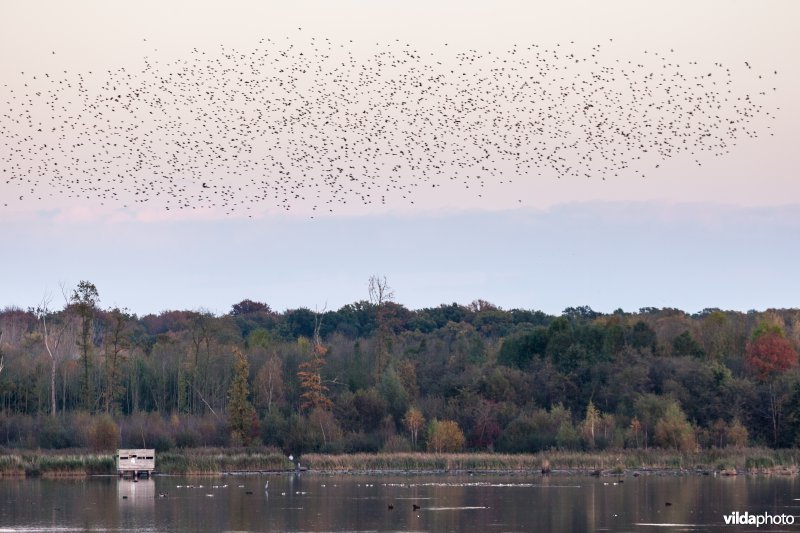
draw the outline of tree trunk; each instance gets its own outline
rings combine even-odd
[[[55,357],[50,348],[46,323],[46,318],[44,314],[42,314],[42,320],[44,332],[44,342],[48,353],[51,359],[50,393],[51,407],[51,416],[56,417],[56,398],[55,385],[56,363]]]

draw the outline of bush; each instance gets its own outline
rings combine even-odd
[[[42,421],[38,437],[39,441],[39,447],[47,449],[61,449],[78,446],[73,439],[73,434],[65,425],[61,419],[52,417],[48,417]]]
[[[377,453],[381,448],[379,436],[375,433],[369,433],[360,432],[348,434],[344,438],[344,448],[346,453]]]
[[[283,447],[284,443],[284,437],[287,431],[287,421],[276,408],[266,415],[260,426],[260,433],[261,439],[265,445],[271,445]]]
[[[95,422],[90,431],[89,438],[91,448],[95,451],[115,451],[119,446],[119,431],[117,425],[109,415],[101,415]]]
[[[387,453],[396,453],[411,452],[411,445],[407,438],[399,435],[393,435],[388,438],[384,444],[382,452]]]
[[[655,441],[657,445],[666,448],[676,449],[682,452],[694,452],[696,447],[696,442],[692,425],[687,421],[686,416],[676,401],[672,401],[667,407],[665,414],[657,423],[655,429]]]

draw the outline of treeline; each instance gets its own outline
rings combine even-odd
[[[461,451],[535,452],[548,449],[585,450],[661,447],[689,452],[702,448],[757,445],[795,447],[800,437],[800,373],[797,350],[800,340],[800,309],[744,313],[709,309],[691,315],[676,309],[643,308],[636,312],[597,313],[588,307],[568,308],[558,317],[531,310],[504,310],[484,301],[411,310],[394,301],[385,279],[372,279],[369,300],[319,312],[305,308],[276,312],[265,303],[245,299],[221,317],[202,311],[170,311],[138,317],[121,309],[103,309],[95,285],[82,281],[57,311],[47,301],[36,309],[7,308],[0,313],[0,446],[36,448],[151,446],[158,448],[263,444],[294,452]]]

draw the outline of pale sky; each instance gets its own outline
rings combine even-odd
[[[415,195],[413,204],[397,195],[384,204],[348,203],[312,220],[309,205],[298,205],[288,214],[264,203],[247,215],[211,209],[179,214],[159,207],[52,196],[37,200],[21,183],[0,181],[0,218],[2,242],[0,305],[33,306],[45,295],[88,278],[97,284],[103,306],[121,305],[141,314],[176,308],[204,308],[223,313],[243,297],[265,301],[277,309],[325,305],[334,308],[366,297],[366,279],[376,272],[387,276],[399,302],[413,308],[482,298],[504,307],[534,308],[556,313],[569,306],[586,304],[603,311],[665,305],[695,311],[705,307],[740,308],[797,307],[800,292],[796,277],[800,186],[794,125],[800,121],[800,68],[798,64],[800,4],[792,1],[746,2],[725,0],[701,2],[365,2],[14,2],[0,7],[0,45],[5,52],[0,59],[0,114],[24,109],[10,98],[33,90],[45,74],[64,81],[80,74],[101,83],[109,71],[140,72],[146,60],[169,66],[195,53],[248,52],[266,38],[305,50],[323,38],[364,59],[387,47],[407,45],[425,57],[451,66],[459,52],[502,55],[517,45],[560,51],[569,47],[585,55],[601,44],[601,67],[617,60],[656,66],[662,54],[692,73],[711,71],[719,61],[732,71],[732,89],[739,95],[774,86],[776,90],[758,98],[776,117],[755,116],[750,125],[759,132],[758,138],[740,137],[724,156],[678,154],[642,175],[625,171],[605,179],[556,176],[552,171],[514,178],[509,184],[490,179],[480,195],[450,182]],[[14,173],[8,162],[15,143],[0,137],[0,165]],[[6,136],[20,131],[7,121]]]

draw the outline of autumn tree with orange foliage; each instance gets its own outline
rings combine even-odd
[[[308,411],[318,408],[328,409],[332,407],[332,402],[327,396],[328,389],[322,381],[321,374],[321,370],[325,363],[325,356],[328,350],[324,346],[315,344],[312,349],[312,354],[310,359],[304,362],[299,365],[298,377],[300,381],[302,403],[301,404],[301,410]]]
[[[312,411],[316,409],[329,410],[334,403],[327,397],[328,389],[322,381],[321,370],[325,364],[325,356],[328,350],[322,344],[319,332],[321,325],[320,313],[315,317],[315,327],[311,353],[311,358],[299,365],[298,377],[300,381],[302,403],[300,407],[302,411]]]

